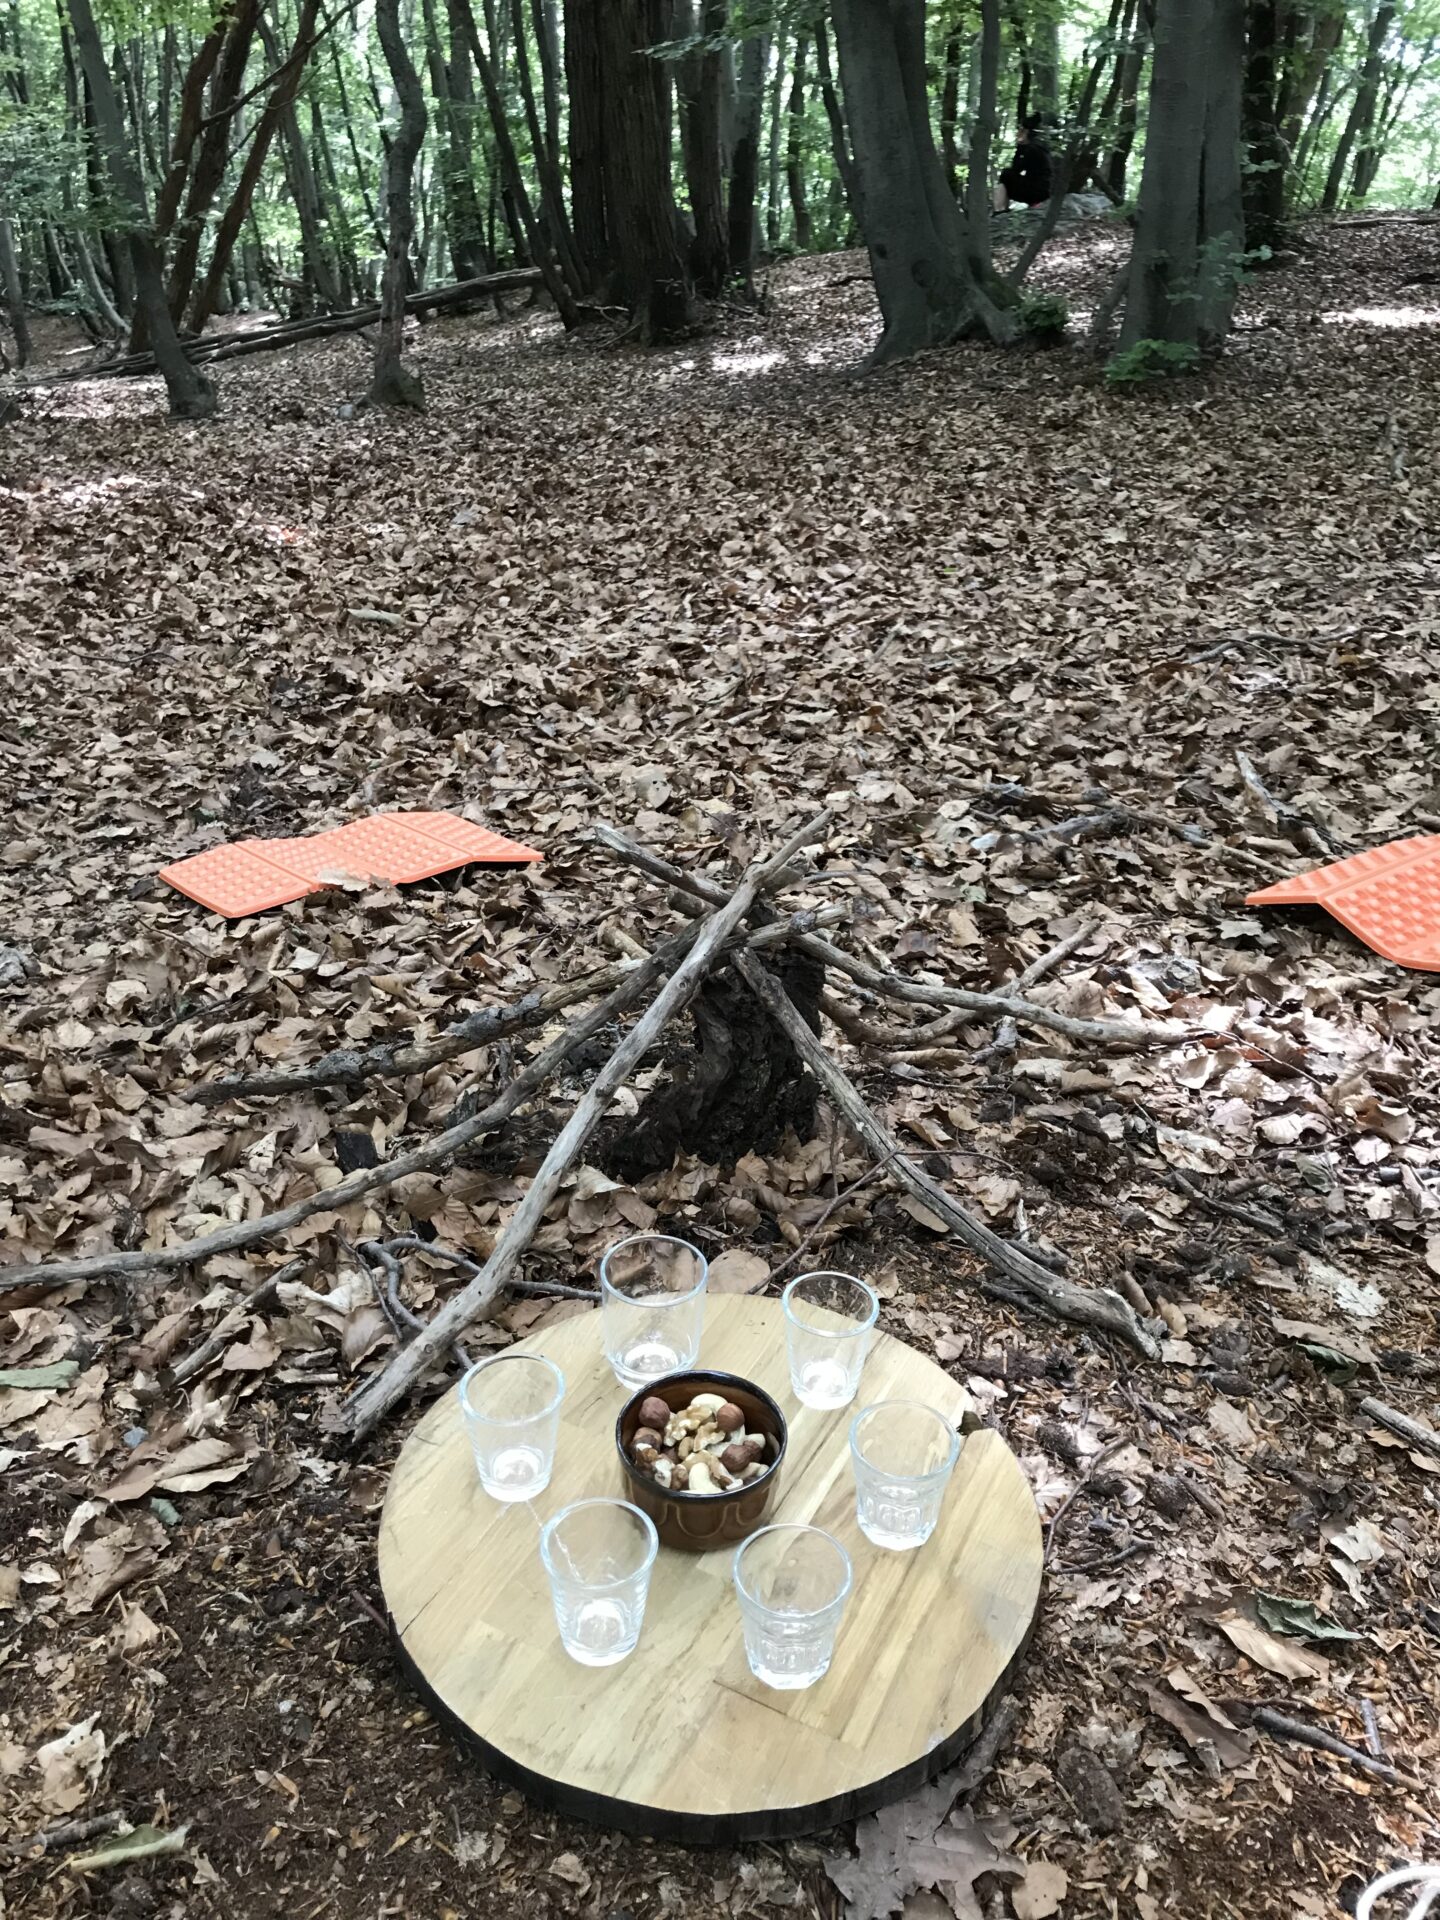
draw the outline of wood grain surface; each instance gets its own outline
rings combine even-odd
[[[1024,1646],[1038,1605],[1042,1551],[1038,1516],[1021,1468],[998,1435],[984,1431],[965,1440],[936,1533],[922,1549],[900,1555],[871,1547],[856,1526],[847,1427],[859,1407],[888,1397],[926,1400],[958,1423],[968,1397],[933,1361],[888,1336],[877,1334],[854,1406],[829,1413],[801,1408],[790,1391],[779,1302],[718,1294],[708,1299],[700,1362],[754,1379],[779,1401],[791,1428],[783,1488],[771,1520],[807,1521],[832,1531],[852,1556],[855,1580],[830,1672],[811,1690],[778,1694],[750,1676],[731,1579],[732,1552],[658,1554],[639,1649],[616,1667],[589,1670],[569,1660],[560,1645],[538,1549],[539,1525],[569,1501],[597,1494],[624,1497],[612,1428],[626,1394],[603,1359],[598,1312],[563,1321],[512,1349],[543,1352],[565,1371],[566,1389],[554,1478],[533,1506],[497,1504],[480,1490],[453,1389],[427,1412],[403,1446],[380,1522],[380,1576],[397,1643],[411,1674],[450,1723],[473,1740],[487,1765],[546,1804],[631,1831],[713,1842],[796,1833],[852,1817],[912,1788],[959,1754]]]

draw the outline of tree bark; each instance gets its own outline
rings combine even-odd
[[[1380,0],[1369,22],[1365,51],[1355,98],[1332,160],[1321,202],[1322,211],[1333,214],[1337,209],[1356,141],[1366,139],[1373,124],[1381,79],[1384,44],[1395,19],[1397,8],[1394,0]]]
[[[181,347],[169,309],[159,252],[152,232],[143,222],[144,195],[136,164],[124,134],[119,106],[90,0],[69,0],[69,12],[76,48],[87,83],[96,129],[115,200],[125,212],[128,228],[126,242],[134,278],[137,308],[144,320],[152,349],[164,379],[172,418],[204,419],[216,410],[217,394],[214,384],[188,361]]]
[[[601,40],[602,0],[564,0],[564,49],[569,111],[568,150],[573,230],[580,261],[592,293],[605,288],[614,265],[607,205],[605,138],[605,111]]]
[[[939,127],[942,155],[948,182],[953,193],[959,193],[960,159],[958,137],[963,13],[957,11],[952,18],[944,42],[944,67],[939,116]]]
[[[798,251],[807,252],[812,244],[812,227],[806,184],[804,140],[807,82],[806,64],[808,49],[807,36],[803,29],[797,33],[792,78],[787,110],[786,179],[795,231],[795,245]]]
[[[23,369],[30,360],[32,346],[16,249],[14,223],[10,215],[0,214],[0,295],[3,299],[15,345],[17,366]]]
[[[224,178],[230,137],[230,110],[243,90],[244,75],[259,18],[260,0],[237,0],[210,88],[208,118],[197,144],[184,210],[178,221],[170,275],[169,298],[172,317],[178,325],[191,294],[207,217]]]
[[[552,164],[559,167],[561,158],[560,58],[556,0],[532,0],[532,14],[541,76],[545,121],[545,145]]]
[[[677,72],[677,87],[683,92],[682,145],[693,230],[688,263],[697,289],[706,299],[719,296],[728,277],[729,253],[725,198],[726,169],[724,95],[730,54],[722,42],[727,28],[728,0],[709,0],[696,14],[692,7],[690,19],[705,39],[716,42],[684,57]]]
[[[413,181],[415,165],[428,121],[421,84],[404,41],[399,14],[399,0],[376,0],[376,30],[401,109],[400,125],[391,142],[386,173],[387,250],[382,287],[380,331],[369,398],[374,404],[424,410],[423,383],[402,362],[410,247],[414,231]]]
[[[1143,171],[1121,347],[1150,339],[1210,349],[1219,345],[1228,329],[1244,242],[1240,155],[1240,111],[1244,48],[1244,0],[1159,0]]]
[[[604,144],[607,224],[616,262],[616,293],[630,313],[641,344],[652,344],[683,332],[691,317],[691,288],[679,245],[670,169],[669,72],[645,50],[664,39],[668,14],[667,0],[598,0],[604,107]]]
[[[834,0],[834,20],[861,197],[861,216],[883,323],[882,336],[865,364],[869,369],[979,331],[999,342],[1014,337],[1013,298],[989,274],[978,278],[970,259],[988,247],[989,205],[984,208],[984,236],[969,233],[949,189],[933,139],[925,62],[924,0]]]
[[[830,135],[831,148],[837,176],[840,180],[851,217],[857,226],[863,227],[860,187],[843,107],[834,80],[830,58],[829,41],[823,19],[817,18],[814,28],[817,72]]]
[[[764,234],[766,251],[773,254],[780,243],[780,191],[782,172],[782,152],[781,139],[784,111],[784,86],[787,49],[787,34],[782,30],[776,35],[774,72],[771,81],[768,128]]]
[[[1103,169],[1102,188],[1118,203],[1125,198],[1128,167],[1137,129],[1140,82],[1151,34],[1152,11],[1141,0],[1139,20],[1135,23],[1133,34],[1118,64],[1113,99],[1107,102],[1106,121],[1112,125],[1111,144]]]
[[[1242,116],[1247,162],[1244,190],[1246,236],[1251,247],[1275,249],[1282,244],[1287,200],[1289,152],[1281,128],[1281,25],[1284,0],[1249,0],[1246,25],[1247,39]]]
[[[756,236],[764,79],[769,48],[768,35],[753,32],[743,43],[740,52],[736,110],[727,211],[728,257],[730,273],[740,276],[748,290],[751,286]]]
[[[526,39],[523,0],[511,0],[516,66],[534,166],[540,189],[540,218],[544,236],[554,251],[571,294],[583,298],[586,288],[569,223],[562,175],[558,160],[551,154],[541,122]]]

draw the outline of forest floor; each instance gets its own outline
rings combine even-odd
[[[796,900],[849,899],[858,939],[918,976],[989,988],[1083,923],[1095,931],[1036,993],[1064,1010],[1184,1018],[1195,1040],[1125,1053],[975,1027],[938,1061],[844,1056],[906,1141],[997,1227],[1061,1249],[1077,1279],[1142,1288],[1172,1332],[1157,1365],[986,1297],[974,1260],[873,1180],[822,1226],[823,1262],[876,1276],[889,1329],[941,1359],[1020,1454],[1047,1520],[1115,1445],[1057,1529],[1016,1732],[979,1804],[1045,1872],[910,1896],[908,1915],[1046,1912],[1143,1920],[1280,1920],[1331,1913],[1383,1864],[1440,1852],[1435,1797],[1250,1727],[1263,1702],[1433,1783],[1440,1749],[1439,1461],[1391,1440],[1358,1411],[1366,1392],[1435,1425],[1440,1227],[1440,982],[1381,960],[1322,915],[1247,909],[1245,892],[1317,859],[1437,827],[1440,298],[1406,279],[1438,265],[1429,227],[1322,230],[1301,265],[1249,288],[1233,349],[1214,376],[1139,398],[1108,393],[1081,352],[940,354],[860,386],[841,377],[873,335],[872,295],[853,258],[810,259],[776,275],[770,308],[663,354],[563,340],[545,316],[441,321],[418,334],[424,418],[354,414],[366,359],[350,339],[222,367],[222,415],[198,430],[166,424],[151,382],[47,388],[0,435],[5,692],[0,744],[0,1261],[161,1241],[335,1182],[338,1133],[364,1129],[382,1150],[421,1136],[503,1060],[476,1054],[418,1080],[227,1107],[186,1098],[198,1080],[446,1021],[656,937],[667,910],[586,842],[597,817],[721,874],[823,797],[835,812],[827,881]],[[546,1917],[840,1915],[825,1863],[852,1835],[712,1852],[634,1841],[543,1814],[489,1780],[427,1719],[391,1663],[375,1569],[376,1508],[412,1409],[356,1457],[325,1438],[324,1404],[387,1354],[389,1335],[343,1244],[426,1219],[448,1245],[487,1248],[565,1106],[566,1090],[469,1166],[307,1223],[288,1244],[313,1265],[188,1391],[148,1391],[283,1254],[215,1260],[203,1274],[6,1297],[0,1368],[79,1361],[49,1385],[0,1385],[0,1831],[17,1847],[0,1898],[8,1915]],[[321,895],[245,922],[219,923],[155,879],[164,862],[232,837],[299,834],[387,806],[461,809],[545,851],[537,870]],[[831,1135],[726,1169],[681,1167],[631,1192],[579,1174],[542,1230],[530,1274],[583,1277],[625,1220],[659,1218],[704,1243],[785,1258],[864,1161]],[[24,1836],[106,1811],[186,1832],[177,1852],[84,1875]],[[1085,306],[1104,284],[1116,241],[1093,232],[1061,241],[1039,277]],[[529,1300],[480,1336],[502,1342],[551,1309]],[[1240,777],[1237,749],[1283,807],[1277,820]],[[409,1297],[423,1311],[452,1283],[416,1272]]]

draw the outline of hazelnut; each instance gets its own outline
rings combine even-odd
[[[736,1483],[737,1476],[730,1471],[716,1454],[707,1452],[700,1456],[711,1477],[720,1489],[727,1490]]]
[[[725,1433],[743,1432],[745,1425],[745,1416],[741,1408],[727,1401],[715,1410],[714,1419],[716,1425]]]
[[[658,1451],[663,1445],[662,1432],[646,1426],[640,1426],[635,1432],[632,1438],[632,1448],[643,1445],[653,1447]]]
[[[741,1475],[755,1458],[746,1443],[728,1445],[722,1452],[719,1457],[724,1467],[733,1475]]]
[[[743,1444],[751,1462],[763,1461],[767,1451],[767,1440],[765,1436],[758,1434],[748,1435]]]
[[[643,1400],[639,1409],[639,1422],[641,1427],[662,1432],[671,1417],[671,1410],[667,1403],[657,1395],[650,1395]]]

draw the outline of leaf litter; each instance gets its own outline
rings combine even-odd
[[[335,1186],[357,1151],[384,1156],[438,1128],[512,1058],[488,1046],[419,1075],[237,1104],[204,1098],[216,1080],[415,1035],[650,945],[669,925],[585,835],[602,818],[718,874],[817,801],[834,809],[833,880],[795,903],[848,902],[852,941],[917,982],[994,990],[1073,936],[1066,958],[1028,992],[1056,1016],[1153,1022],[1154,1042],[1133,1050],[972,1019],[934,1036],[899,1021],[846,1053],[870,1100],[972,1209],[1165,1325],[1166,1362],[1148,1368],[982,1296],[975,1262],[826,1122],[814,1141],[627,1183],[575,1168],[525,1262],[527,1278],[589,1282],[610,1241],[659,1222],[699,1240],[737,1291],[775,1287],[805,1260],[869,1275],[889,1330],[938,1356],[1017,1451],[1056,1534],[1018,1728],[979,1803],[880,1858],[844,1836],[704,1856],[574,1826],[484,1779],[415,1710],[375,1620],[374,1515],[400,1422],[360,1459],[326,1446],[322,1406],[383,1359],[397,1337],[353,1248],[407,1230],[483,1259],[557,1126],[567,1089],[456,1167],[312,1216],[281,1245],[139,1283],[0,1295],[0,1818],[12,1837],[112,1807],[137,1831],[201,1840],[128,1868],[197,1915],[225,1912],[240,1874],[290,1909],[376,1910],[743,1915],[837,1901],[826,1860],[957,1911],[1100,1914],[1124,1885],[1138,1914],[1284,1916],[1378,1861],[1435,1850],[1433,1806],[1248,1725],[1263,1702],[1308,1720],[1434,1774],[1435,1492],[1406,1449],[1356,1415],[1368,1391],[1435,1425],[1437,981],[1381,962],[1321,916],[1245,909],[1243,894],[1314,859],[1256,800],[1235,759],[1350,849],[1440,827],[1425,716],[1434,697],[1435,368],[1406,333],[1323,318],[1374,306],[1406,266],[1390,233],[1332,230],[1293,273],[1255,282],[1235,355],[1212,382],[1135,406],[1100,393],[1079,356],[939,355],[863,388],[840,381],[868,317],[829,259],[786,268],[766,318],[727,324],[780,358],[750,378],[708,342],[651,357],[559,348],[547,326],[447,320],[419,336],[432,411],[404,424],[336,411],[355,368],[341,345],[302,349],[230,376],[226,415],[199,433],[167,426],[141,383],[49,393],[8,429],[0,459],[11,683],[0,763],[0,1263],[168,1243]],[[226,925],[167,893],[159,866],[234,837],[305,834],[393,805],[457,811],[546,851],[540,869],[335,890]],[[1107,277],[1105,236],[1059,248],[1050,270],[1082,305]],[[483,1351],[576,1304],[514,1297],[472,1336]],[[17,1864],[27,1913],[71,1912],[77,1880]],[[458,1282],[420,1252],[405,1261],[405,1302],[427,1315]],[[1410,436],[1409,476],[1395,481],[1378,436],[1393,408]],[[220,1328],[215,1356],[183,1383],[174,1371]],[[1006,512],[1022,479],[1031,527]]]

